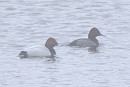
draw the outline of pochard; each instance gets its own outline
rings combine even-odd
[[[46,45],[39,45],[31,47],[30,48],[20,52],[19,55],[20,58],[35,57],[51,57],[49,56],[54,57],[52,56],[56,55],[56,51],[55,51],[54,47],[58,45],[57,41],[53,38],[51,37],[52,38],[48,38],[45,44]]]
[[[102,35],[98,29],[96,28],[92,28],[89,33],[88,36],[88,38],[81,38],[73,41],[67,46],[73,46],[86,47],[99,47],[99,43],[97,39],[95,38],[98,36],[105,36],[103,35]]]

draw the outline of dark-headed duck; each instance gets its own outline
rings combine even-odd
[[[35,57],[48,57],[49,56],[54,57],[52,56],[56,55],[56,53],[54,49],[54,47],[58,45],[57,41],[53,38],[51,37],[52,38],[48,38],[44,46],[40,45],[35,46],[31,47],[30,48],[20,52],[19,55],[20,58]]]
[[[97,39],[95,38],[98,36],[103,36],[97,28],[92,28],[89,33],[88,36],[88,38],[83,38],[72,41],[69,45],[69,46],[73,46],[86,47],[98,47],[99,45],[99,43]]]

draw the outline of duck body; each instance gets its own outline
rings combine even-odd
[[[73,41],[67,46],[73,46],[86,47],[98,47],[99,45],[99,43],[97,39],[95,38],[98,36],[102,36],[102,35],[98,29],[96,28],[92,28],[89,33],[88,36],[88,38],[81,38]]]
[[[37,46],[33,46],[24,50],[25,51],[21,51],[21,55],[19,56],[23,57],[22,56],[26,58],[27,57],[38,57],[51,56],[51,54],[48,48],[45,47],[41,45],[35,45]]]
[[[70,46],[74,46],[85,47],[89,47],[96,46],[96,42],[95,44],[91,39],[86,38],[83,38],[75,40],[68,45]]]
[[[54,38],[49,38],[46,42],[46,44],[44,45],[38,45],[30,47],[20,52],[19,55],[20,58],[35,57],[51,57],[49,56],[53,57],[55,54],[56,56],[56,53],[53,47],[58,45],[58,44]]]

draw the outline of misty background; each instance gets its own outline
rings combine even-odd
[[[130,33],[130,0],[0,0],[0,87],[62,87],[130,87]],[[42,58],[20,59],[18,56],[19,52],[25,48],[31,46],[38,44],[44,44],[47,38],[54,37],[59,42],[59,46],[55,47],[57,54],[56,59],[48,58]],[[102,34],[106,35],[106,37],[96,37],[99,41],[100,45],[96,53],[90,52],[89,53],[88,48],[81,48],[71,47],[65,46],[70,42],[76,39],[81,38],[87,38],[89,30],[94,27],[98,28]]]

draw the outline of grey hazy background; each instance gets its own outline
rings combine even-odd
[[[0,87],[130,87],[130,33],[130,0],[0,0]],[[57,52],[57,56],[54,60],[50,58],[41,58],[25,59],[21,59],[17,56],[20,51],[29,46],[40,44],[44,44],[48,37],[52,37],[56,38],[60,45],[55,48]],[[70,42],[75,39],[83,37],[87,37],[88,31],[93,27],[97,27],[101,32],[101,33],[106,35],[106,37],[97,37],[100,43],[100,47],[98,48],[98,52],[94,53],[92,52],[88,52],[88,48],[78,48],[65,46]]]

